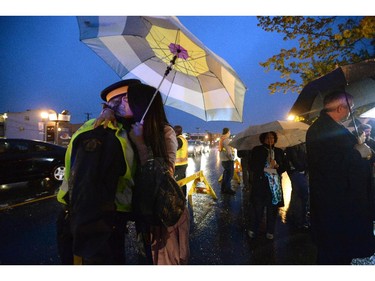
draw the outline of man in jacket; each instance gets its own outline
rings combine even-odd
[[[371,156],[371,152],[365,144],[358,144],[356,137],[343,126],[340,122],[348,118],[353,102],[353,97],[349,94],[342,91],[338,91],[328,94],[324,99],[324,108],[321,112],[319,117],[308,129],[306,138],[308,166],[309,168],[311,225],[312,235],[318,249],[317,264],[350,264],[352,259],[371,256],[375,251],[375,246],[371,208],[371,200],[370,169],[367,158]]]
[[[64,179],[57,196],[57,200],[63,204],[64,212],[60,215],[57,227],[59,253],[63,264],[73,264],[73,256],[80,257],[82,264],[125,264],[125,234],[127,221],[131,219],[131,206],[134,170],[136,156],[129,141],[126,128],[130,128],[131,120],[126,119],[126,93],[129,86],[141,82],[137,80],[124,80],[111,85],[102,91],[101,96],[106,101],[106,105],[115,112],[117,120],[117,128],[111,123],[96,128],[94,119],[88,121],[78,129],[72,138],[67,150],[65,161],[66,170]]]
[[[287,219],[298,228],[309,228],[309,220],[308,218],[309,208],[308,204],[309,200],[309,194],[308,171],[307,166],[306,147],[306,143],[302,143],[285,149],[285,153],[288,161],[288,166],[287,171],[292,187],[291,197],[287,214]]]
[[[233,177],[234,173],[234,157],[233,150],[231,146],[229,146],[230,138],[229,140],[230,134],[230,129],[228,128],[223,128],[222,135],[219,142],[219,146],[220,158],[222,166],[224,170],[223,172],[223,176],[221,184],[221,192],[227,194],[234,195],[235,191],[231,188],[231,181]]]

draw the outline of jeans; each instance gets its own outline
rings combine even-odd
[[[231,181],[233,177],[234,173],[234,161],[229,160],[227,161],[222,161],[221,163],[223,168],[224,168],[222,180],[221,185],[221,191],[233,190],[231,188]]]

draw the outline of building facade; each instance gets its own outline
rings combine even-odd
[[[44,141],[64,146],[68,145],[70,141],[72,133],[72,124],[70,124],[70,116],[68,111],[63,111],[60,115],[53,110],[47,110],[41,109],[39,110],[29,110],[22,112],[8,112],[0,115],[0,137],[30,139]]]

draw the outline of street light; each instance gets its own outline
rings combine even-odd
[[[42,113],[41,111],[41,115],[40,113],[42,120],[47,120],[49,116],[48,112],[44,111]]]

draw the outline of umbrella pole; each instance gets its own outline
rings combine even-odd
[[[153,95],[151,100],[146,109],[144,114],[143,115],[141,120],[140,123],[141,124],[143,125],[144,121],[144,119],[153,101],[163,82],[169,73],[172,69],[173,65],[174,65],[177,58],[177,55],[175,55],[172,60],[171,60],[169,65],[166,70],[164,75]]]
[[[356,134],[358,139],[359,139],[360,136],[359,135],[358,129],[356,124],[354,115],[349,102],[348,97],[345,93],[346,102],[349,110],[349,114],[352,120]]]
[[[272,159],[272,146],[270,143],[269,148],[269,163],[271,163]]]

